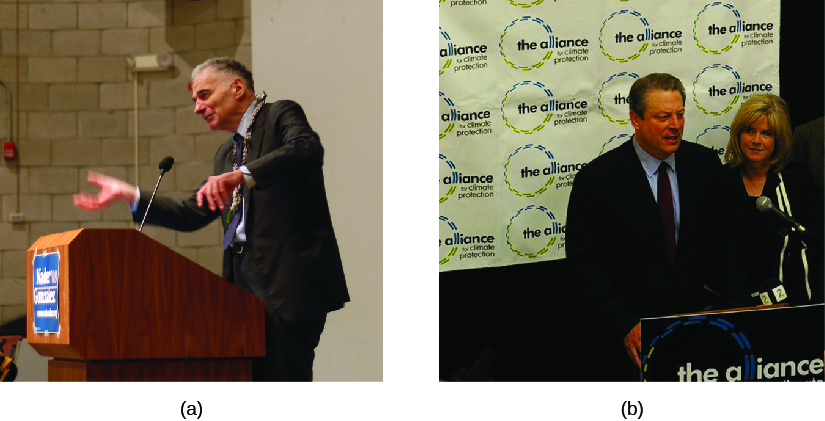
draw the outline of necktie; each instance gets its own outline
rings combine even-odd
[[[670,167],[664,160],[660,165],[658,171],[658,191],[657,200],[664,231],[669,254],[672,264],[675,260],[675,250],[676,246],[675,233],[675,223],[673,203],[673,198],[667,169]]]
[[[224,249],[228,248],[234,238],[234,236],[241,218],[243,211],[243,201],[242,197],[243,187],[242,185],[238,193],[241,197],[241,201],[238,206],[231,220],[222,242]],[[233,137],[233,142],[235,146],[235,154],[236,158],[235,162],[237,166],[241,165],[243,158],[243,150],[242,146],[243,137],[236,132]]]

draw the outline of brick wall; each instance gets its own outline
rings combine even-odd
[[[224,132],[211,133],[200,117],[194,114],[187,85],[192,68],[211,56],[232,56],[251,67],[250,0],[45,1],[41,0],[20,1],[19,10],[14,0],[0,0],[0,78],[13,92],[12,131],[19,150],[19,161],[3,161],[0,169],[0,323],[25,314],[25,251],[39,236],[80,228],[132,228],[128,207],[123,203],[99,213],[86,213],[73,207],[71,196],[79,191],[95,191],[85,181],[89,169],[134,182],[134,84],[124,58],[131,55],[167,52],[175,58],[171,71],[138,75],[140,186],[153,189],[158,173],[157,162],[167,155],[176,158],[173,170],[165,176],[159,190],[167,196],[187,197],[211,171],[214,152],[228,135]],[[220,225],[216,223],[196,233],[181,233],[145,226],[143,232],[216,273],[221,273]],[[0,140],[7,141],[9,108],[0,87]],[[24,223],[9,223],[9,214],[19,211],[24,214]],[[19,32],[19,62],[16,55]]]

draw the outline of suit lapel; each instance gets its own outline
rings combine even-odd
[[[269,110],[272,104],[265,104],[259,111],[253,123],[253,128],[247,153],[247,162],[250,162],[260,157],[260,155],[262,148],[262,142],[267,126],[265,123],[269,116]]]
[[[224,172],[228,172],[232,171],[233,167],[234,144],[233,139],[233,133],[226,142],[228,145],[224,159],[224,163],[223,168]]]
[[[262,144],[267,125],[265,124],[269,117],[269,111],[272,104],[265,104],[259,111],[253,122],[253,126],[247,151],[247,163],[251,162],[259,158],[262,150]],[[254,201],[252,188],[243,188],[243,198],[246,203],[247,211],[246,232],[250,233],[254,232],[252,228],[252,215],[254,211]]]

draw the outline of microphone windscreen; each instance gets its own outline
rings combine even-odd
[[[164,173],[168,172],[170,170],[174,163],[174,158],[170,156],[168,156],[160,161],[159,165],[159,169]]]
[[[760,196],[756,201],[756,205],[759,210],[764,212],[765,211],[769,211],[773,206],[772,202],[770,198],[764,196]]]

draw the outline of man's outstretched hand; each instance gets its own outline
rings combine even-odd
[[[122,200],[131,203],[136,199],[136,188],[124,181],[91,171],[88,172],[88,183],[100,187],[101,191],[97,194],[81,193],[74,195],[74,205],[78,208],[90,212],[105,209],[112,203],[118,200]]]

